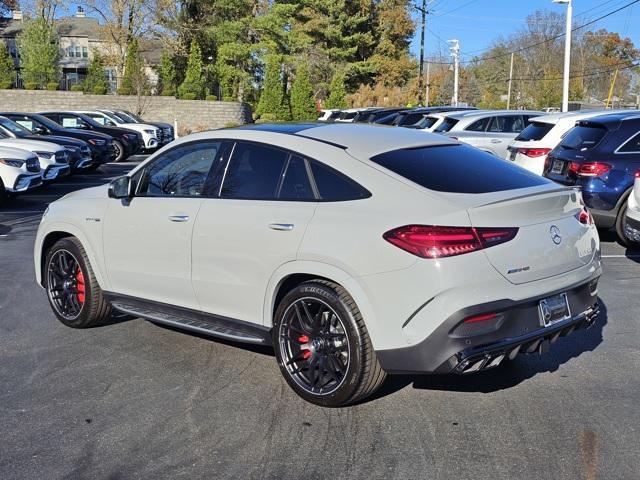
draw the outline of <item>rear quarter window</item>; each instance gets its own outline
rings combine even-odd
[[[458,120],[450,118],[445,118],[443,122],[437,127],[433,130],[436,132],[442,133],[450,131],[458,122]]]
[[[554,126],[554,124],[545,123],[539,122],[532,122],[514,139],[517,141],[534,141],[541,140]]]
[[[455,193],[485,193],[526,188],[552,183],[546,179],[499,158],[466,145],[446,145],[389,151],[371,158],[372,161],[415,183],[431,190]]]

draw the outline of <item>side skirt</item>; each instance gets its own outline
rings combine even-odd
[[[110,302],[113,308],[122,313],[146,319],[155,322],[182,329],[205,334],[232,341],[255,344],[272,345],[270,329],[264,326],[199,311],[110,292],[103,292],[105,299]]]

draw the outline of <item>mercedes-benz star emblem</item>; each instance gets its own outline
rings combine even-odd
[[[550,228],[550,234],[553,242],[557,245],[559,245],[562,241],[562,237],[560,231],[558,227],[554,225],[553,224]]]

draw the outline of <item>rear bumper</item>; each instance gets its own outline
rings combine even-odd
[[[543,352],[560,337],[568,335],[577,329],[589,326],[594,322],[599,310],[597,300],[597,276],[578,285],[521,301],[501,300],[466,308],[453,314],[422,342],[409,347],[377,351],[377,356],[383,369],[390,373],[469,373],[496,367],[507,358],[513,359],[518,353]],[[559,293],[566,293],[571,315],[569,319],[544,327],[540,321],[539,300]],[[464,319],[489,312],[499,313],[494,321],[469,325],[463,323]]]

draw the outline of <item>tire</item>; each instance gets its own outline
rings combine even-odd
[[[46,253],[45,266],[43,270],[43,277],[49,303],[55,315],[64,325],[74,328],[88,328],[98,326],[110,318],[111,306],[104,298],[96,279],[83,246],[76,237],[67,237],[56,242]]]
[[[0,180],[0,206],[4,205],[4,204],[7,200],[8,196],[2,180],[1,178]]]
[[[353,299],[340,285],[324,280],[315,280],[300,284],[287,293],[278,306],[274,317],[273,342],[279,367],[287,383],[300,397],[314,404],[326,407],[338,407],[353,403],[368,397],[381,386],[386,376],[377,359],[361,314]]]
[[[125,160],[125,150],[123,144],[118,140],[114,139],[113,144],[117,152],[117,155],[113,161],[117,163],[117,162],[121,162]]]

